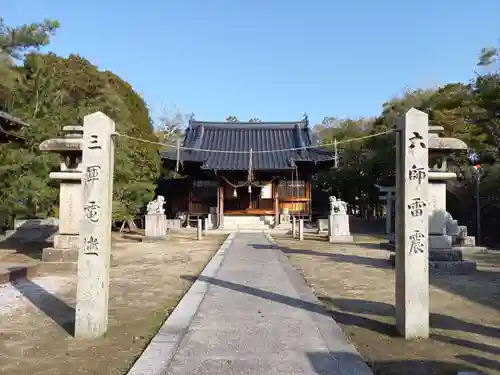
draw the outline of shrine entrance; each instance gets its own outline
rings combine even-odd
[[[273,200],[274,185],[272,181],[254,181],[251,186],[246,185],[244,181],[238,181],[238,184],[223,183],[224,194],[223,211],[224,215],[274,215],[274,198]]]

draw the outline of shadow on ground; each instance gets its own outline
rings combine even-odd
[[[36,283],[28,279],[16,281],[11,284],[36,307],[50,318],[70,335],[74,336],[75,313],[75,309]]]
[[[319,298],[320,304],[271,292],[225,280],[200,275],[199,280],[215,286],[225,288],[308,311],[314,313],[330,316],[338,323],[344,326],[354,326],[377,333],[389,340],[400,342],[401,351],[394,356],[404,356],[411,353],[413,349],[417,350],[419,342],[408,342],[403,339],[396,329],[395,325],[374,319],[368,316],[394,317],[395,313],[394,306],[390,304],[363,300],[323,297]],[[459,371],[480,371],[485,368],[500,372],[500,362],[473,354],[463,354],[464,351],[474,350],[500,357],[500,347],[483,343],[436,333],[432,333],[430,338],[425,345],[430,347],[432,352],[439,351],[442,344],[451,344],[462,348],[462,354],[455,354],[456,362],[411,359],[405,360],[376,361],[370,364],[376,374],[425,374],[454,375]],[[431,328],[453,332],[461,331],[469,334],[473,337],[480,336],[500,339],[500,332],[497,327],[492,327],[464,321],[448,315],[432,313],[430,317]],[[330,363],[340,353],[311,353],[309,357],[311,362],[318,374],[329,374],[334,364]],[[183,275],[182,278],[194,281],[196,276]],[[268,249],[277,249],[275,245],[260,247]],[[347,352],[339,355],[349,355]]]
[[[451,278],[449,273],[444,272],[440,273],[431,273],[430,278],[431,285],[456,295],[461,296],[469,300],[495,309],[500,311],[500,252],[468,255],[464,258],[478,262],[478,271],[473,273],[461,274],[453,273]],[[332,251],[321,251],[298,248],[293,248],[276,245],[252,245],[256,249],[279,249],[284,253],[288,255],[298,254],[322,257],[335,262],[356,264],[381,269],[394,269],[388,259],[358,255],[342,253],[336,250]],[[383,248],[380,244],[372,243],[356,243],[355,245],[378,250]],[[342,245],[338,245],[332,244],[328,250],[342,247]],[[324,244],[328,247],[328,242]]]
[[[455,363],[440,361],[414,360],[393,360],[389,361],[379,361],[369,364],[376,375],[380,375],[388,373],[393,374],[399,374],[404,375],[408,368],[419,368],[421,375],[455,375],[460,371],[477,371],[475,367],[468,366]],[[335,371],[338,366],[338,361],[351,361],[356,360],[352,354],[344,352],[312,352],[307,354],[308,359],[316,373],[320,375],[334,374],[345,375],[351,374],[353,372],[341,372]]]
[[[198,280],[214,285],[290,306],[308,311],[333,317],[336,322],[345,325],[352,325],[376,332],[388,337],[401,338],[393,324],[384,323],[364,316],[356,315],[361,314],[380,316],[394,316],[394,306],[390,304],[370,301],[323,297],[318,298],[323,305],[310,302],[295,298],[224,280],[200,275]],[[436,314],[430,314],[430,320],[431,328],[472,333],[472,334],[500,338],[500,331],[496,328],[463,321],[448,315]],[[500,355],[500,348],[489,345],[433,334],[432,339],[438,342],[444,342],[490,353]],[[186,275],[180,277],[191,281],[196,280],[196,276]]]
[[[249,286],[215,278],[201,275],[197,278],[192,275],[181,275],[181,278],[190,281],[194,281],[197,279],[212,285],[232,290],[264,299],[287,305],[293,307],[316,313],[331,316],[331,314],[320,304],[318,304],[296,298],[290,297],[256,288]]]
[[[479,263],[477,272],[467,274],[453,274],[452,276],[444,274],[434,274],[430,276],[430,283],[434,286],[453,294],[461,296],[469,300],[495,309],[500,311],[500,272],[496,270],[489,270],[483,269],[484,264]],[[495,257],[500,261],[500,253]]]
[[[42,256],[42,250],[47,247],[52,247],[53,243],[49,241],[37,241],[29,242],[18,239],[9,238],[9,239],[0,242],[0,250],[14,250],[16,253],[25,255],[33,259],[37,260],[41,260]]]
[[[375,258],[358,255],[325,252],[303,249],[293,249],[286,247],[275,245],[249,244],[250,246],[257,250],[279,249],[285,254],[291,255],[296,254],[315,256],[324,257],[335,262],[348,263],[372,267],[382,269],[390,269],[392,267],[388,260],[380,258]]]
[[[343,375],[360,374],[365,375],[371,372],[365,363],[361,359],[361,357],[348,352],[339,352],[310,352],[306,354],[308,360],[316,374],[321,375],[332,375],[330,374]],[[351,365],[348,367],[345,365],[347,364]]]
[[[355,325],[387,335],[396,337],[399,336],[394,325],[384,323],[362,316],[350,314],[352,313],[379,316],[395,316],[395,309],[393,305],[385,303],[355,299],[351,299],[324,297],[319,297],[319,300],[329,307],[333,308],[333,315],[336,321],[345,325]],[[474,323],[466,322],[448,315],[430,313],[430,327],[438,329],[465,332],[500,339],[500,330],[495,327],[490,327]],[[488,349],[484,350],[493,354],[500,354],[500,348],[485,346],[487,345],[466,342],[466,340],[458,340],[456,343],[466,347]],[[456,340],[452,338],[445,338],[449,341]]]

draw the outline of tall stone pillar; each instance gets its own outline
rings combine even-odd
[[[78,271],[75,322],[75,337],[91,339],[100,337],[106,333],[108,325],[108,312],[111,251],[112,204],[114,164],[114,141],[112,137],[115,131],[115,123],[103,113],[98,112],[84,117],[84,142],[82,163],[84,166],[82,204],[81,208],[83,213],[80,222],[80,250],[78,260]]]
[[[428,114],[411,108],[402,119],[398,122],[396,152],[396,295],[396,325],[399,332],[407,339],[429,338],[429,286],[428,241],[429,236],[428,205]]]

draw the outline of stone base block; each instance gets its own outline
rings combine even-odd
[[[78,251],[73,249],[48,248],[44,248],[42,252],[42,262],[76,262],[78,258]]]
[[[328,219],[317,219],[317,233],[320,234],[321,232],[328,231]]]
[[[473,247],[477,245],[476,244],[475,237],[471,236],[467,236],[462,239],[462,245],[465,246],[469,246]]]
[[[328,238],[330,243],[353,243],[354,241],[353,236],[349,235],[338,235],[334,236],[329,236]]]
[[[435,272],[440,272],[461,273],[465,273],[476,272],[477,268],[476,262],[466,260],[462,261],[433,261],[429,262],[429,267],[430,271]]]
[[[77,262],[41,262],[39,268],[41,273],[42,272],[46,273],[67,272],[77,272],[78,266],[77,267]]]
[[[57,249],[62,249],[75,250],[77,251],[79,247],[79,235],[69,234],[56,234],[54,237],[54,243],[53,247]]]
[[[42,261],[40,264],[40,268],[41,272],[72,272],[77,270],[78,250],[76,249],[45,248],[42,252]]]
[[[165,214],[159,213],[155,213],[151,214],[147,214],[145,222],[145,231],[146,237],[164,237],[167,232],[167,223]]]
[[[429,261],[429,271],[433,273],[446,272],[458,274],[461,273],[468,273],[477,271],[477,266],[475,262],[466,260],[461,261]],[[395,254],[390,254],[389,261],[392,266],[395,267]]]
[[[476,246],[455,246],[454,245],[453,250],[459,250],[463,253],[461,254],[469,255],[481,253],[488,253],[488,249],[486,247]]]
[[[446,261],[459,262],[463,260],[463,254],[461,250],[459,249],[452,249],[450,250],[447,249],[443,250],[430,250],[429,253],[429,261]]]
[[[429,249],[437,250],[438,249],[451,249],[452,247],[452,237],[447,235],[430,235],[429,238]]]

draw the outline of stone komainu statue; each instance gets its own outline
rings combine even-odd
[[[338,200],[335,196],[331,196],[329,197],[330,207],[330,214],[347,214],[347,203],[339,199]]]
[[[159,195],[156,199],[148,203],[147,208],[147,213],[150,214],[162,214],[166,211],[164,209],[165,199],[163,196]]]

